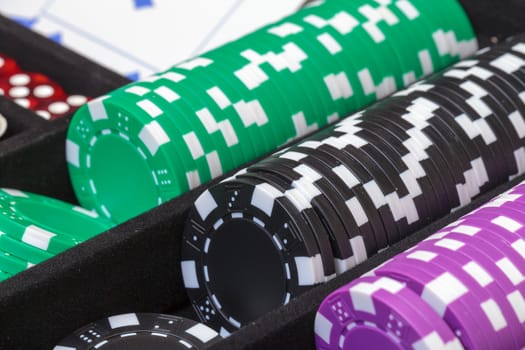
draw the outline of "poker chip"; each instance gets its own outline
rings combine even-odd
[[[221,339],[215,331],[200,323],[181,317],[161,314],[135,313],[131,313],[112,316],[87,325],[77,330],[72,334],[61,341],[52,350],[84,350],[105,349],[118,350],[116,349],[136,350],[147,349],[172,350],[203,349],[218,343]]]
[[[459,340],[442,319],[416,294],[403,283],[387,277],[368,276],[360,278],[356,282],[343,287],[330,294],[322,303],[315,318],[315,338],[318,349],[358,349],[362,348],[389,349],[463,349]]]
[[[238,172],[230,178],[208,188],[199,196],[189,214],[188,223],[183,234],[182,270],[188,295],[201,320],[225,334],[243,326],[266,312],[289,302],[290,298],[328,279],[333,271],[339,275],[436,220],[467,204],[480,195],[522,174],[525,168],[525,83],[517,72],[496,68],[502,57],[508,57],[510,46],[525,42],[522,36],[457,64],[321,131]],[[498,312],[510,323],[516,305],[503,304],[497,288],[472,290],[473,295],[466,294],[440,314],[467,348],[490,348],[484,337],[501,338],[505,349],[518,332],[515,326],[491,333],[491,328],[498,320],[487,316],[478,306],[486,299],[498,300]],[[403,255],[376,271],[376,275],[402,280],[412,291],[421,294],[427,284],[449,271],[457,281],[458,293],[477,281],[460,269],[447,269],[445,258],[432,261],[412,261]],[[312,233],[314,240],[284,240],[277,227],[303,218],[308,227],[287,224],[299,233]],[[323,270],[317,278],[297,289],[295,270],[313,277],[320,262]],[[436,310],[447,301],[444,287],[428,295]],[[487,243],[503,252],[514,242],[499,246],[483,235],[484,241],[466,254],[472,260],[475,250]],[[273,187],[274,196],[266,198],[262,206],[256,188]],[[293,210],[274,212],[284,197],[290,200]],[[321,258],[303,270],[297,270],[297,261],[309,261],[318,254]],[[272,303],[260,304],[265,295],[272,295]],[[465,309],[472,315],[469,322],[461,319]],[[518,255],[510,252],[514,265],[519,265]],[[301,254],[289,254],[291,243]],[[318,250],[305,246],[312,242],[317,243]],[[478,262],[488,270],[491,261]],[[239,185],[239,181],[251,181],[248,187]],[[493,227],[489,230],[503,235],[500,228]],[[495,279],[506,277],[491,270]],[[512,286],[500,284],[508,292]]]
[[[22,191],[4,188],[0,190],[0,270],[13,275],[44,261],[53,256],[77,245],[113,227],[112,223],[94,213],[73,205],[54,199]]]
[[[463,9],[453,0],[431,3],[421,0],[395,2],[370,0],[355,2],[334,0],[312,3],[294,14],[244,37],[91,101],[79,109],[71,121],[67,138],[67,161],[74,190],[81,204],[116,222],[122,222],[176,197],[284,145],[313,132],[415,81],[474,53],[477,45],[473,30]],[[388,166],[388,171],[399,168],[400,163],[379,164],[369,176],[378,178],[384,191],[406,185],[396,177],[382,177],[382,166]],[[396,216],[368,226],[395,225],[399,236],[406,226],[418,225],[419,221],[408,222]],[[366,151],[386,157],[397,150],[371,149]],[[323,205],[334,217],[345,210]],[[349,257],[348,248],[336,259],[342,260]],[[316,203],[313,210],[321,210],[321,203]],[[331,242],[342,239],[343,235],[338,235]],[[108,157],[109,152],[120,156]],[[386,235],[377,231],[376,236]],[[380,242],[387,238],[377,237]],[[133,172],[133,181],[128,177]]]
[[[191,240],[195,249],[188,251],[182,266],[185,286],[189,288],[190,297],[195,300],[196,310],[207,323],[220,330],[221,334],[226,334],[259,316],[266,310],[279,306],[313,286],[325,282],[327,273],[324,269],[321,253],[314,234],[307,220],[307,214],[300,211],[307,203],[292,191],[282,192],[276,186],[252,177],[244,177],[230,181],[231,186],[216,189],[226,192],[217,192],[213,188],[203,194],[194,206],[197,214],[191,223]],[[205,236],[197,233],[201,227],[212,227],[214,234]],[[251,268],[231,274],[232,269],[236,270],[240,263]],[[205,265],[211,278],[205,278],[200,267]],[[249,216],[242,212],[243,207],[253,208]],[[205,285],[214,292],[213,296],[207,296]],[[229,285],[237,285],[233,296]],[[221,326],[223,316],[229,322]],[[223,255],[224,249],[228,250],[233,254]],[[260,303],[253,303],[253,298],[258,298]],[[242,258],[237,253],[239,247],[243,247],[240,251]],[[213,306],[220,303],[220,310]]]
[[[4,135],[7,130],[8,124],[8,123],[5,117],[1,114],[0,115],[0,138]]]
[[[366,275],[331,293],[322,303],[317,314],[315,324],[316,343],[318,350],[358,348],[372,339],[395,341],[398,345],[391,348],[408,349],[420,348],[409,342],[403,342],[402,336],[412,335],[414,329],[423,323],[415,317],[408,318],[399,310],[407,303],[402,291],[409,290],[412,294],[408,303],[432,320],[430,330],[426,330],[429,348],[486,349],[523,349],[525,341],[525,181],[484,205],[438,231],[412,248],[394,257]],[[454,339],[437,335],[443,334],[442,326]],[[389,305],[380,302],[388,297]],[[389,348],[386,344],[377,348]]]
[[[54,120],[65,116],[71,113],[87,102],[89,99],[81,95],[67,95],[59,85],[44,75],[39,73],[29,72],[21,70],[14,60],[0,53],[0,94],[12,99],[15,103],[24,108],[34,111],[36,115],[47,120]]]

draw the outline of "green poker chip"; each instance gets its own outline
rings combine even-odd
[[[42,261],[53,255],[57,254],[89,239],[113,227],[113,223],[106,219],[101,217],[95,212],[90,212],[84,209],[58,200],[22,191],[10,189],[0,189],[0,250],[5,253],[2,257],[7,264],[10,256],[13,264],[19,260],[34,264]],[[21,271],[12,272],[14,265],[9,265],[10,269],[0,264],[0,270],[13,273]]]
[[[67,162],[74,190],[81,205],[116,223],[125,221],[268,153],[300,137],[313,132],[352,113],[424,76],[442,69],[477,50],[477,43],[471,24],[457,0],[430,1],[422,0],[394,2],[330,0],[311,4],[291,15],[228,44],[178,64],[149,78],[127,85],[89,103],[77,111],[71,122],[67,138]]]
[[[35,265],[33,263],[27,262],[6,252],[0,250],[0,265],[8,274],[14,275],[27,269]]]
[[[52,254],[44,250],[37,248],[13,238],[4,233],[0,233],[0,250],[7,252],[12,255],[18,258],[35,264],[40,263],[52,257]]]
[[[4,271],[0,271],[0,281],[3,281],[8,279],[13,276],[9,273]]]

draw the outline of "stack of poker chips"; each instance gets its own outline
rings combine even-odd
[[[79,95],[69,95],[63,90],[61,86],[43,74],[31,72],[23,71],[13,59],[0,53],[0,94],[12,100],[19,105],[34,112],[41,117],[47,120],[52,120],[57,119],[73,112],[88,101],[87,97]]]
[[[315,320],[315,333],[318,350],[341,349],[363,349],[365,344],[370,348],[385,349],[389,348],[404,349],[524,349],[525,340],[525,182],[444,228],[409,250],[396,256],[370,273],[331,293],[321,304]]]
[[[205,325],[183,317],[161,314],[137,313],[129,313],[112,316],[89,324],[77,330],[59,342],[52,350],[87,350],[105,348],[128,350],[129,349],[146,349],[201,350],[206,349],[218,343],[221,338],[216,332]]]
[[[72,183],[78,199],[85,208],[93,209],[116,222],[122,222],[184,193],[304,135],[308,134],[459,60],[474,53],[477,46],[473,30],[466,15],[457,0],[430,1],[426,0],[364,1],[331,0],[314,2],[289,17],[221,47],[147,78],[114,91],[91,102],[77,112],[70,125],[67,141],[67,160]]]
[[[469,203],[477,196],[523,173],[525,169],[525,34],[504,44],[482,52],[475,58],[463,61],[431,78],[397,94],[240,172],[233,177],[204,191],[194,203],[183,237],[182,266],[185,286],[195,309],[204,322],[225,332],[234,331],[272,309],[289,302],[295,296],[342,273],[428,224]]]
[[[112,228],[114,224],[101,217],[96,213],[58,200],[30,193],[12,189],[0,189],[0,281],[7,279],[20,272],[25,270]]]

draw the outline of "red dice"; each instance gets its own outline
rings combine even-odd
[[[9,76],[17,73],[21,71],[17,63],[12,59],[4,55],[0,54],[0,78],[4,76]]]
[[[43,74],[32,72],[28,72],[22,71],[14,60],[4,55],[0,55],[0,94],[9,98],[22,107],[35,111],[36,114],[48,120],[56,119],[66,115],[74,111],[89,100],[87,97],[79,95],[70,95],[66,94],[62,87]]]

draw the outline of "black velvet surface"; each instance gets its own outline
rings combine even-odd
[[[117,313],[128,312],[170,312],[192,317],[192,312],[184,291],[179,263],[180,238],[188,207],[201,190],[197,189],[116,228],[0,284],[0,349],[51,349],[60,338],[89,322]],[[75,200],[67,174],[64,145],[69,118],[47,122],[0,97],[0,112],[8,118],[11,128],[5,139],[0,140],[0,185],[45,194],[72,202]],[[411,246],[441,227],[511,186],[507,184],[480,198],[468,207],[431,225],[327,284],[314,289],[287,305],[264,316],[253,324],[237,332],[213,349],[313,349],[313,319],[318,305],[330,291],[348,282],[381,263],[393,255]],[[126,79],[70,51],[19,26],[0,16],[0,50],[18,60],[24,69],[46,73],[70,92],[96,96],[127,83]],[[525,31],[525,0],[461,0],[474,25],[482,44],[493,43],[515,33]]]

